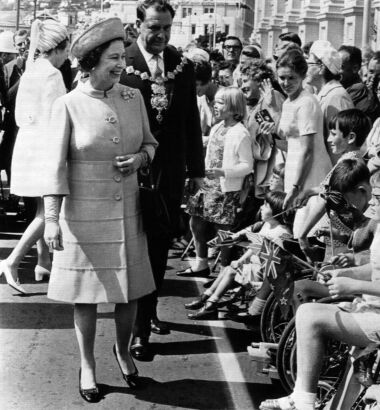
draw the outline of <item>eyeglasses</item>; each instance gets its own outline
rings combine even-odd
[[[319,62],[311,62],[307,61],[307,64],[312,66],[313,65],[320,66],[323,65]]]
[[[239,46],[227,45],[223,47],[224,49],[229,50],[239,50],[242,48]]]

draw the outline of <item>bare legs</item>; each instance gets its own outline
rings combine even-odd
[[[128,304],[116,304],[115,309],[116,340],[116,349],[118,356],[120,365],[124,374],[132,374],[135,370],[135,366],[129,350],[132,336],[132,333],[135,321],[137,308],[137,301],[130,301]]]
[[[81,387],[84,389],[90,389],[96,386],[95,369],[94,344],[95,340],[97,311],[97,304],[75,304],[74,309],[74,320],[75,330],[80,352],[81,362]]]
[[[51,264],[48,247],[46,245],[43,239],[44,227],[44,210],[42,198],[37,198],[37,210],[35,218],[27,228],[16,246],[6,260],[6,263],[10,268],[13,278],[17,279],[17,270],[21,261],[34,244],[37,242],[37,248],[38,260],[37,264],[49,270],[51,269]]]
[[[96,368],[94,352],[95,336],[96,332],[97,304],[75,304],[74,309],[74,320],[75,330],[80,352],[82,374],[81,372],[81,388],[88,389],[95,387],[96,383],[95,368]],[[126,374],[130,374],[134,372],[135,368],[133,361],[129,353],[129,349],[136,313],[137,301],[132,301],[128,303],[115,305],[116,344],[119,361],[123,370]]]
[[[302,391],[315,393],[321,369],[325,341],[330,338],[344,342],[348,344],[360,347],[365,347],[371,343],[353,318],[351,314],[340,310],[336,305],[330,305],[315,303],[308,303],[300,306],[296,315],[297,345],[297,385]]]

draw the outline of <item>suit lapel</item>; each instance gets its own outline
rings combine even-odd
[[[132,65],[135,70],[139,70],[141,73],[146,72],[150,73],[150,71],[145,59],[136,43],[134,43],[129,47],[127,48],[126,63],[127,67]]]

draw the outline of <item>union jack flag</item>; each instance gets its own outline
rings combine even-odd
[[[260,254],[260,258],[263,259],[264,277],[269,279],[270,274],[274,280],[277,279],[278,273],[277,275],[277,270],[276,265],[281,265],[281,259],[279,256],[281,248],[272,242],[268,240],[264,240],[262,246],[262,250]]]
[[[217,235],[216,237],[206,243],[210,247],[218,247],[222,245],[222,242],[233,235],[233,233],[229,231],[222,230],[218,230]]]
[[[254,233],[249,230],[245,230],[244,234],[249,242],[250,243],[246,246],[249,248],[254,250],[256,254],[260,254],[262,251],[264,241],[264,237],[258,233]]]

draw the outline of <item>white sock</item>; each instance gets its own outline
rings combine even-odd
[[[207,268],[208,266],[208,258],[201,258],[197,256],[193,264],[192,265],[192,270],[196,272]]]
[[[262,313],[266,302],[266,300],[260,299],[256,297],[252,302],[250,306],[249,305],[248,313],[253,316],[258,315]]]
[[[300,383],[297,379],[296,382],[294,390],[291,396],[294,401],[296,408],[300,410],[315,410],[316,393],[312,393],[303,391],[300,387]]]

